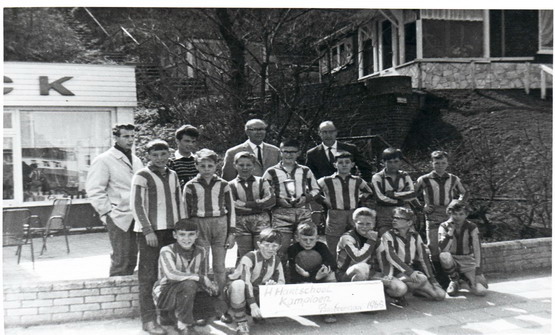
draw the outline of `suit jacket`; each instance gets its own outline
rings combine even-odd
[[[88,172],[86,183],[86,190],[88,198],[93,206],[100,216],[110,212],[109,216],[113,220],[114,224],[124,231],[128,230],[133,220],[133,216],[130,206],[131,180],[135,172],[143,168],[143,164],[137,156],[132,155],[133,163],[130,162],[123,152],[113,147],[96,157],[92,163]]]
[[[328,156],[322,143],[317,146],[308,150],[306,157],[306,165],[310,168],[317,179],[319,179],[325,176],[329,176],[336,172],[335,168],[329,160]],[[337,151],[347,151],[352,153],[355,164],[361,172],[361,177],[370,184],[372,177],[372,170],[370,165],[358,150],[356,146],[352,144],[341,142],[337,142]]]
[[[263,162],[262,166],[258,160],[256,160],[253,174],[256,176],[262,176],[265,171],[270,167],[275,165],[281,160],[281,152],[276,146],[263,142],[262,152]],[[222,170],[222,178],[229,181],[236,177],[237,173],[234,167],[234,158],[237,153],[243,151],[247,151],[257,155],[252,149],[247,141],[243,143],[231,148],[226,151],[224,159],[224,164]]]

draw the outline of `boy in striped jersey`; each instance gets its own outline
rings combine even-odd
[[[380,236],[393,227],[391,221],[393,209],[398,206],[409,208],[409,202],[415,199],[414,185],[411,178],[408,173],[399,169],[400,168],[402,153],[400,149],[388,148],[382,152],[382,161],[384,166],[383,170],[373,175],[372,180],[372,186],[376,199],[377,225],[377,229]]]
[[[238,174],[236,178],[229,182],[230,187],[233,195],[236,213],[236,240],[238,247],[238,262],[249,251],[255,250],[261,229],[270,228],[270,222],[269,209],[275,205],[275,196],[271,189],[268,181],[259,177],[253,175],[255,163],[257,158],[254,154],[246,151],[243,151],[236,154],[234,158],[234,166]]]
[[[296,161],[299,156],[300,143],[295,140],[285,140],[280,145],[280,149],[282,156],[281,161],[276,165],[270,168],[264,173],[263,178],[268,181],[274,190],[276,199],[276,206],[272,211],[272,227],[280,231],[283,236],[278,254],[282,259],[292,241],[293,235],[298,225],[302,223],[312,223],[311,212],[308,205],[319,192],[319,187],[315,178],[312,172],[308,167],[298,164]]]
[[[158,281],[154,284],[153,291],[154,300],[160,312],[161,325],[177,325],[178,332],[182,335],[189,333],[195,325],[202,326],[206,325],[207,311],[213,301],[210,297],[218,294],[218,286],[208,278],[208,251],[196,243],[198,232],[198,224],[187,219],[182,219],[177,222],[173,234],[177,242],[164,247],[160,250]]]
[[[460,274],[463,274],[470,283],[470,292],[476,295],[481,296],[486,295],[487,283],[481,269],[481,245],[479,237],[479,230],[475,224],[467,220],[468,211],[463,201],[453,200],[447,208],[447,212],[450,217],[448,221],[441,223],[439,229],[438,236],[440,253],[439,256],[442,268],[447,272],[451,281],[447,289],[447,293],[451,296],[457,295],[459,288],[459,284]]]
[[[277,252],[281,244],[282,235],[277,229],[267,228],[261,231],[259,240],[257,243],[258,249],[254,251],[250,251],[243,257],[233,273],[229,275],[230,282],[226,287],[224,293],[230,307],[227,314],[230,313],[238,325],[237,333],[243,335],[249,335],[249,330],[247,319],[247,310],[250,310],[250,315],[255,319],[262,319],[262,315],[259,307],[259,285],[285,284],[283,268],[281,261],[277,254]]]
[[[199,132],[197,128],[191,125],[184,125],[175,131],[175,138],[177,146],[177,149],[174,154],[174,157],[170,158],[168,162],[168,167],[176,172],[179,178],[180,183],[182,190],[186,183],[197,175],[198,171],[195,165],[195,161],[193,153],[196,149],[197,140],[199,136]]]
[[[214,275],[221,291],[225,283],[225,257],[226,249],[232,248],[235,243],[235,232],[236,222],[233,199],[228,182],[215,175],[218,156],[213,150],[203,149],[195,153],[195,163],[199,173],[196,177],[187,182],[183,191],[183,202],[185,206],[185,216],[198,224],[199,230],[198,244],[212,250],[212,263]]]
[[[348,230],[353,228],[352,214],[357,207],[361,196],[367,197],[373,193],[368,184],[360,177],[351,175],[351,170],[355,166],[352,153],[343,151],[338,153],[334,158],[333,164],[337,171],[333,175],[324,177],[319,179],[318,183],[322,191],[323,198],[321,200],[328,208],[325,233],[327,246],[335,259],[336,256],[336,250],[338,242],[342,234]]]
[[[431,254],[432,261],[436,267],[439,266],[438,231],[439,224],[447,220],[446,209],[450,202],[457,197],[460,200],[464,200],[468,195],[459,178],[452,174],[446,172],[448,165],[448,154],[444,151],[434,151],[431,155],[433,171],[425,175],[419,177],[416,182],[415,191],[417,195],[423,194],[424,202],[424,210],[426,221],[426,233],[427,245]]]
[[[139,249],[139,267],[138,271],[139,289],[140,312],[144,330],[152,334],[166,334],[165,330],[156,323],[156,310],[153,300],[152,289],[158,275],[158,259],[161,248],[174,242],[173,229],[176,222],[185,216],[185,211],[180,198],[180,190],[179,181],[176,173],[165,166],[170,155],[168,143],[161,140],[153,140],[146,145],[149,162],[146,167],[138,171],[132,178],[131,187],[130,206],[136,223],[134,228],[137,233],[137,242]]]
[[[376,224],[376,211],[366,207],[362,207],[355,210],[353,214],[353,219],[355,228],[343,234],[339,240],[337,256],[337,269],[336,276],[338,281],[344,282],[351,281],[382,280],[385,291],[389,296],[395,299],[402,297],[407,291],[406,285],[398,279],[394,277],[384,277],[382,272],[377,271],[382,267],[383,257],[383,246],[378,234],[374,229]]]
[[[419,295],[439,301],[444,300],[445,293],[436,280],[433,275],[432,268],[422,240],[419,234],[414,230],[413,225],[415,218],[414,212],[410,209],[398,207],[393,210],[393,228],[386,232],[382,236],[382,242],[384,246],[386,262],[383,262],[383,274],[391,278],[395,277],[401,280],[407,287],[411,291]],[[393,304],[403,307],[406,306],[406,301],[404,297]]]

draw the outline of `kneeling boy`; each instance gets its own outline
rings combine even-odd
[[[463,274],[468,280],[470,284],[470,292],[476,295],[482,296],[486,294],[487,284],[481,270],[481,245],[479,237],[479,230],[475,224],[467,220],[468,211],[463,201],[453,200],[448,206],[446,211],[450,218],[449,220],[440,224],[438,235],[438,241],[440,252],[440,261],[441,265],[451,280],[447,292],[450,296],[454,296],[458,293],[459,287],[459,274]]]
[[[161,325],[177,325],[180,334],[185,334],[195,325],[205,325],[205,317],[194,319],[193,310],[195,300],[203,300],[205,305],[207,301],[206,293],[214,297],[218,292],[218,286],[207,277],[208,271],[208,253],[206,249],[196,244],[198,233],[198,227],[196,223],[186,219],[182,219],[176,223],[173,235],[177,242],[162,248],[160,252],[159,263],[159,278],[153,288],[154,301],[160,311]]]
[[[259,285],[285,284],[283,269],[282,264],[277,254],[277,252],[282,242],[282,238],[281,234],[277,229],[267,228],[261,231],[257,244],[259,250],[250,251],[243,257],[233,273],[228,276],[231,281],[226,287],[224,293],[230,307],[228,312],[238,324],[237,334],[248,335],[249,331],[246,312],[249,307],[252,318],[259,319],[263,318],[259,306]]]
[[[393,228],[383,234],[382,239],[384,246],[387,262],[384,262],[384,275],[393,276],[401,280],[410,290],[419,295],[439,301],[444,300],[445,296],[445,292],[440,286],[433,275],[432,268],[422,240],[419,234],[414,230],[413,225],[415,216],[412,210],[402,207],[398,207],[393,210]],[[405,306],[406,302],[404,298],[397,302],[397,305]]]
[[[376,222],[376,212],[366,207],[362,207],[355,210],[353,214],[353,220],[356,228],[343,234],[339,242],[337,250],[337,279],[342,282],[353,281],[378,280],[382,280],[385,291],[390,297],[398,298],[404,295],[407,290],[406,285],[396,278],[384,278],[381,272],[376,271],[382,262],[381,256],[383,249],[378,234],[375,230]]]
[[[303,223],[298,226],[296,231],[295,238],[296,242],[289,247],[287,251],[288,257],[289,279],[288,283],[294,284],[307,283],[336,282],[335,273],[337,267],[335,259],[326,245],[318,240],[317,228],[314,224],[308,223]],[[326,315],[323,320],[327,323],[333,323],[337,320],[334,315]]]

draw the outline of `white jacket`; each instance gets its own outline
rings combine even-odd
[[[125,154],[113,147],[96,157],[92,163],[88,172],[86,184],[86,190],[88,198],[93,206],[100,216],[110,212],[109,216],[120,229],[127,231],[131,224],[133,217],[130,206],[131,181],[134,173],[143,168],[143,165],[139,158],[133,155],[133,163],[131,164]]]

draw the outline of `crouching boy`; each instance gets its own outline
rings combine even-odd
[[[288,283],[294,284],[307,283],[335,282],[336,261],[326,245],[318,240],[317,227],[311,223],[303,223],[298,226],[295,235],[296,242],[289,247],[287,251],[288,259],[289,279]],[[323,317],[326,323],[333,323],[337,320],[334,315],[327,315]]]
[[[469,282],[470,286],[470,293],[480,296],[486,295],[487,283],[481,271],[481,245],[479,237],[479,230],[475,224],[467,220],[468,211],[463,201],[453,200],[448,206],[446,212],[450,216],[449,220],[440,224],[438,235],[438,241],[440,252],[439,256],[441,265],[450,278],[450,282],[447,292],[450,296],[454,296],[458,293],[460,285],[459,284],[460,274],[463,274]]]
[[[182,219],[176,223],[173,235],[177,242],[162,248],[160,252],[158,280],[153,287],[154,300],[160,312],[160,324],[165,325],[176,325],[180,334],[187,334],[194,325],[202,326],[206,324],[206,318],[211,315],[205,313],[212,308],[208,305],[212,299],[208,299],[207,295],[214,296],[218,294],[218,285],[207,277],[208,271],[208,253],[205,248],[197,245],[198,227],[196,223],[187,219]],[[201,316],[197,311],[204,312]],[[192,316],[195,309],[196,315]],[[199,308],[201,303],[203,308]]]
[[[407,287],[411,291],[419,295],[439,301],[444,300],[445,296],[445,292],[438,283],[433,275],[432,268],[422,240],[419,234],[414,230],[413,225],[415,216],[412,210],[402,207],[398,207],[393,210],[393,218],[392,222],[393,228],[383,234],[382,238],[387,262],[384,262],[384,274],[391,277],[395,277],[401,280]],[[407,305],[406,301],[404,297],[393,303],[401,308]]]
[[[224,314],[224,318],[231,314],[233,320],[237,322],[237,334],[245,335],[249,335],[249,327],[247,321],[247,310],[250,310],[251,316],[255,319],[262,319],[262,315],[259,307],[259,285],[285,284],[283,269],[282,264],[277,254],[277,252],[282,242],[282,238],[281,234],[277,229],[267,228],[261,231],[257,244],[259,250],[250,251],[243,257],[233,273],[228,276],[231,282],[225,287],[224,294],[227,299],[229,307],[228,313]],[[232,320],[221,320],[227,322]]]
[[[396,278],[384,278],[382,273],[377,271],[381,265],[382,261],[383,247],[378,236],[378,232],[374,230],[376,225],[376,211],[366,207],[362,207],[355,210],[353,214],[353,218],[355,229],[349,231],[343,234],[340,239],[337,250],[337,280],[343,282],[351,281],[382,280],[385,291],[390,297],[396,299],[403,296],[407,290],[406,285]]]

